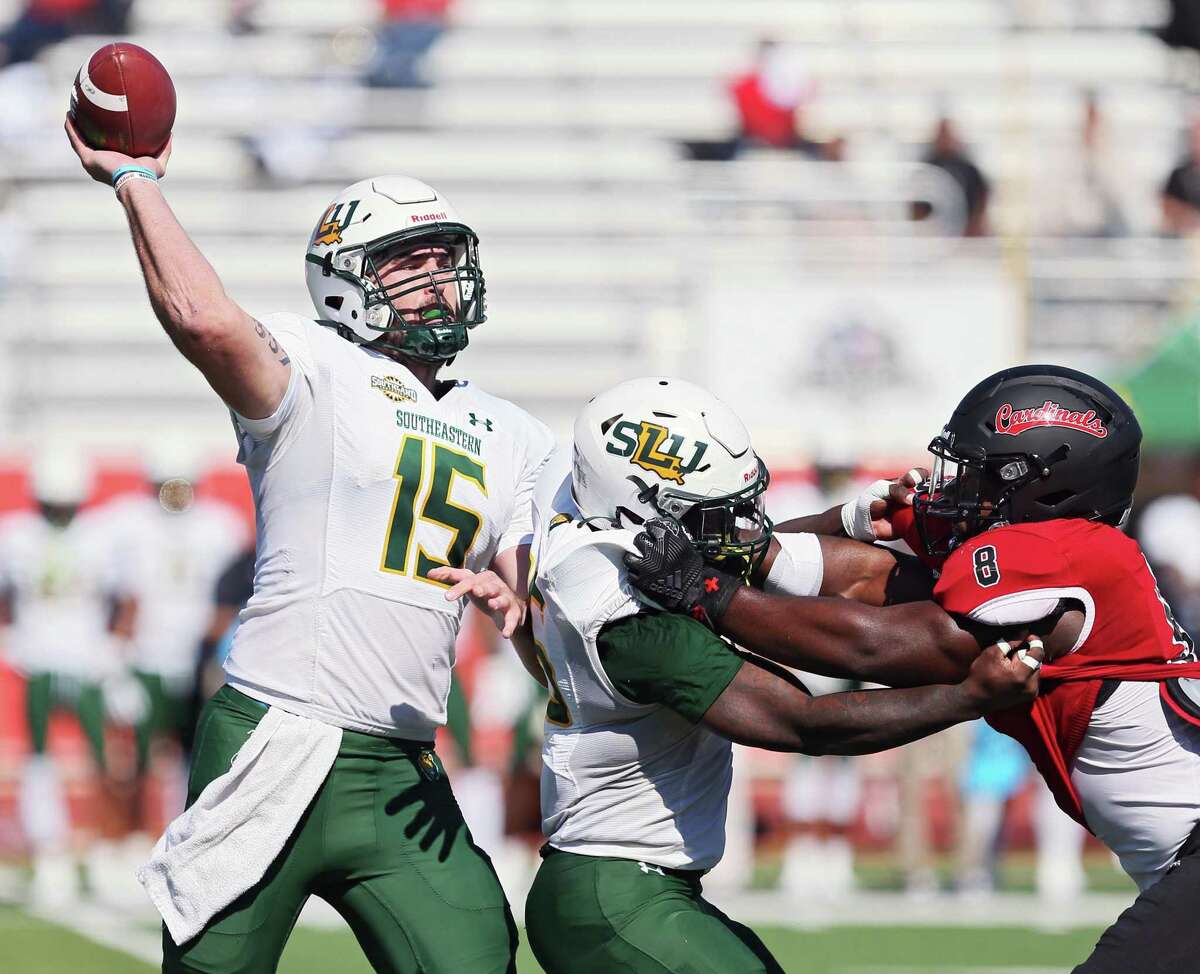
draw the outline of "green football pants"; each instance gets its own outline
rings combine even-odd
[[[98,683],[85,681],[63,674],[43,672],[30,675],[27,680],[26,691],[27,719],[33,752],[39,755],[45,753],[51,714],[55,709],[65,709],[75,714],[85,735],[96,766],[103,772],[106,768],[104,729],[105,714],[102,690]]]
[[[489,858],[474,845],[439,760],[428,745],[344,731],[340,751],[327,778],[289,840],[261,881],[213,918],[196,938],[178,947],[163,930],[164,972],[203,972],[207,974],[268,974],[275,971],[288,936],[308,896],[313,893],[331,904],[348,922],[375,971],[390,974],[515,974],[516,928]],[[189,784],[189,805],[213,778],[223,774],[266,710],[262,705],[226,685],[208,702],[201,718]]]
[[[150,748],[155,735],[164,734],[178,740],[182,737],[184,726],[190,715],[188,711],[190,688],[181,685],[176,681],[169,681],[159,674],[135,669],[133,674],[145,692],[147,704],[146,711],[135,727],[138,774],[144,773],[149,765]]]
[[[699,874],[665,870],[633,860],[576,855],[547,848],[526,903],[526,930],[535,956],[548,974],[784,974],[782,969],[753,930],[729,918],[703,898]]]

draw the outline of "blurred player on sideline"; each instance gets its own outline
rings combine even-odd
[[[8,628],[4,640],[12,666],[27,679],[27,713],[32,753],[22,769],[18,815],[32,854],[31,901],[43,904],[61,903],[76,894],[76,870],[72,854],[70,821],[60,771],[46,748],[51,713],[65,709],[77,717],[98,773],[105,799],[95,811],[105,834],[120,831],[109,819],[120,790],[109,780],[105,741],[106,714],[128,724],[141,715],[140,695],[128,679],[126,652],[136,610],[115,537],[102,513],[78,511],[91,492],[91,478],[83,456],[51,448],[36,458],[32,486],[37,510],[13,513],[0,520],[0,617]]]
[[[146,712],[136,726],[138,783],[144,784],[154,738],[161,734],[182,744],[186,736],[197,659],[208,624],[209,604],[216,581],[223,569],[247,543],[246,528],[241,518],[227,505],[195,498],[194,477],[190,461],[175,450],[160,449],[149,457],[147,472],[152,494],[128,495],[111,503],[106,511],[134,554],[138,609],[132,660],[134,674],[146,692]],[[167,820],[182,810],[183,793],[165,798]],[[144,811],[144,803],[139,795],[139,811]],[[160,822],[158,813],[148,821]]]
[[[239,306],[175,218],[158,184],[170,154],[138,159],[87,147],[68,120],[66,132],[88,175],[113,189],[128,221],[153,309],[169,337],[229,407],[256,503],[256,583],[225,664],[228,682],[205,707],[191,769],[188,810],[172,824],[139,875],[164,919],[164,971],[273,972],[302,905],[314,892],[343,914],[377,972],[515,972],[516,928],[491,863],[471,839],[432,743],[442,723],[464,600],[446,601],[448,568],[488,569],[523,592],[534,482],[553,446],[549,430],[522,410],[463,381],[439,379],[439,371],[468,345],[469,330],[485,320],[485,288],[476,235],[438,191],[404,175],[370,178],[346,188],[317,217],[303,264],[317,319],[282,313],[258,321]],[[504,631],[512,632],[523,617],[524,601],[505,603]]]

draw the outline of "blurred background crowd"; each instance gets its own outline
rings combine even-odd
[[[340,186],[372,173],[407,172],[443,189],[480,233],[491,315],[455,368],[566,433],[589,394],[638,373],[675,373],[712,387],[745,417],[775,477],[768,506],[777,520],[849,499],[864,482],[923,462],[925,445],[975,379],[1018,361],[1050,361],[1097,373],[1129,396],[1147,432],[1142,486],[1132,526],[1185,628],[1200,627],[1200,317],[1195,282],[1200,249],[1200,1],[1186,0],[209,0],[0,0],[0,407],[0,848],[1,878],[32,898],[141,895],[126,877],[180,803],[197,704],[220,683],[219,660],[253,577],[253,517],[230,426],[214,396],[162,336],[145,302],[119,207],[81,174],[60,130],[71,78],[101,41],[127,35],[156,53],[176,79],[180,111],[166,193],[235,298],[254,313],[309,309],[302,273],[304,239]],[[1054,807],[1016,744],[972,724],[886,755],[852,760],[738,752],[728,855],[714,880],[835,898],[857,887],[905,889],[914,898],[1028,887],[1054,900],[1119,880],[1098,848]],[[534,867],[542,700],[489,626],[471,622],[460,644],[450,724],[441,746],[473,830],[514,884]]]

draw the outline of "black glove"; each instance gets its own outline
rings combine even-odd
[[[685,613],[716,628],[741,582],[737,578],[720,571],[707,564],[692,544],[681,524],[673,518],[660,517],[647,521],[633,542],[639,554],[626,553],[624,561],[633,585],[668,611]]]

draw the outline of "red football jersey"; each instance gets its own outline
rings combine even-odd
[[[1175,621],[1136,542],[1114,527],[1077,518],[1000,527],[976,536],[961,545],[946,559],[933,596],[948,612],[998,627],[1040,620],[1053,612],[1061,598],[1082,604],[1086,619],[1074,648],[1042,667],[1041,692],[1033,704],[989,716],[989,723],[1024,744],[1064,810],[1084,824],[1082,811],[1070,781],[1070,764],[1084,736],[1103,681],[1108,678],[1160,682],[1177,677],[1200,677],[1200,663],[1193,662],[1191,641]]]

